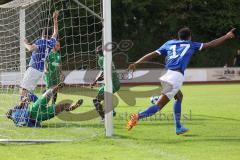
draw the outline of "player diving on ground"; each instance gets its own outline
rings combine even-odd
[[[30,127],[41,127],[41,122],[49,120],[53,118],[59,114],[64,111],[72,111],[76,109],[82,105],[83,101],[82,99],[78,100],[75,104],[72,105],[68,103],[59,104],[55,105],[56,104],[48,105],[48,104],[51,99],[63,85],[64,84],[60,84],[50,89],[49,89],[40,97],[34,102],[31,102],[28,97],[24,97],[18,105],[11,109],[6,113],[7,118],[11,119],[16,126],[23,127],[23,126]]]
[[[93,102],[97,112],[98,112],[101,118],[104,119],[105,113],[103,107],[101,103],[104,99],[104,95],[105,89],[104,91],[105,85],[104,83],[98,90],[98,92],[96,98],[93,99]],[[100,67],[101,71],[101,73],[97,76],[95,80],[91,85],[91,87],[95,86],[98,81],[103,81],[104,79],[103,69],[104,67],[104,60],[102,46],[100,46],[96,49],[96,53],[98,56],[98,66]],[[114,65],[113,63],[112,66],[112,76],[113,90],[113,94],[119,91],[120,89],[120,81]],[[117,115],[116,114],[115,110],[113,110],[113,116]]]
[[[170,100],[174,98],[175,100],[173,108],[174,108],[174,115],[176,127],[176,134],[178,135],[186,132],[188,129],[184,128],[180,121],[181,119],[181,107],[183,95],[180,89],[183,84],[184,78],[184,72],[189,62],[192,55],[196,52],[200,51],[204,49],[216,47],[226,41],[235,37],[234,33],[235,29],[233,29],[223,36],[219,38],[209,42],[205,43],[200,43],[191,41],[192,37],[191,30],[188,28],[181,28],[178,33],[178,40],[172,40],[168,41],[155,51],[146,55],[134,63],[129,65],[129,70],[135,71],[137,65],[143,62],[149,61],[149,60],[160,55],[166,56],[166,63],[165,68],[166,66],[167,71],[160,79],[162,87],[162,92],[158,99],[156,103],[144,111],[140,113],[134,114],[132,115],[130,120],[127,125],[127,129],[130,130],[136,125],[138,121],[146,117],[152,116],[162,109]]]
[[[28,68],[24,74],[23,81],[22,79],[20,92],[21,98],[22,98],[27,95],[29,96],[31,100],[33,100],[37,97],[33,94],[33,92],[36,87],[38,82],[43,76],[45,58],[51,50],[55,45],[57,41],[58,29],[58,19],[59,13],[60,12],[56,11],[53,13],[53,23],[54,25],[53,30],[54,30],[52,35],[50,39],[48,36],[50,34],[49,31],[43,30],[42,37],[36,40],[34,44],[29,44],[26,39],[25,41],[24,39],[24,44],[27,50],[31,52],[32,52],[31,57]]]

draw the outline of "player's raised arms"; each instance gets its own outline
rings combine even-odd
[[[53,29],[54,27],[54,31],[52,35],[53,36],[51,37],[56,39],[58,35],[58,24],[57,20],[58,22],[59,11],[55,11],[53,14],[53,19],[54,25]],[[25,39],[24,42],[24,44],[27,49],[27,50],[31,52],[36,50],[37,49],[37,45],[35,44],[29,44],[27,39]]]
[[[56,39],[58,35],[58,24],[57,20],[58,22],[59,11],[55,11],[53,14],[53,18],[54,28],[53,26],[54,30],[52,35],[53,36],[51,37]]]

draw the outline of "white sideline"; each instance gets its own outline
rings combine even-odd
[[[73,142],[73,140],[37,140],[31,139],[27,140],[23,139],[0,139],[0,144],[1,142],[4,143],[54,143],[69,142]]]

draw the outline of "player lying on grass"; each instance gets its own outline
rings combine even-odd
[[[183,83],[184,79],[184,72],[189,62],[191,57],[194,53],[203,49],[212,48],[217,46],[221,44],[226,41],[235,37],[234,33],[233,33],[235,29],[233,29],[225,35],[221,37],[210,42],[204,43],[200,43],[191,41],[192,37],[191,30],[188,28],[181,28],[178,33],[178,40],[172,40],[168,41],[164,44],[157,50],[153,52],[146,55],[134,63],[129,65],[129,69],[134,71],[137,65],[143,62],[149,61],[149,60],[160,55],[166,56],[166,63],[165,68],[166,66],[167,71],[160,79],[162,87],[162,92],[157,101],[156,104],[151,106],[143,112],[132,115],[130,120],[127,125],[128,130],[132,129],[132,127],[136,125],[138,121],[143,118],[148,117],[153,115],[159,111],[173,98],[175,99],[174,106],[174,115],[176,126],[176,134],[178,135],[184,133],[189,129],[184,128],[180,122],[181,116],[181,106],[183,95],[180,89]]]
[[[103,107],[101,103],[104,99],[104,92],[105,85],[103,84],[99,89],[96,98],[92,100],[97,111],[101,117],[103,119],[104,119],[105,113]],[[101,46],[96,49],[96,53],[98,56],[98,64],[101,70],[101,72],[97,77],[93,83],[91,85],[92,87],[95,86],[98,81],[100,81],[104,80],[103,70],[104,66],[104,59],[103,55],[102,46]],[[115,68],[114,64],[112,64],[112,77],[113,89],[113,93],[116,93],[120,88],[120,81],[118,77],[118,75]],[[113,109],[113,116],[117,115],[116,114],[116,113]]]
[[[50,39],[48,37],[49,33],[45,34],[44,30],[42,36],[42,37],[36,40],[34,44],[28,44],[27,40],[24,41],[24,44],[28,51],[32,52],[31,57],[30,63],[28,68],[24,74],[24,77],[22,81],[21,86],[20,92],[21,98],[34,91],[40,78],[42,78],[44,69],[44,64],[45,58],[47,55],[55,45],[57,41],[56,40],[58,33],[58,17],[59,13],[60,12],[56,11],[53,13],[54,31]]]
[[[63,75],[61,71],[60,60],[60,56],[59,52],[60,48],[60,44],[58,41],[52,50],[49,54],[46,59],[44,73],[44,80],[46,85],[46,89],[47,89],[51,88],[55,86],[61,82],[61,77],[62,79]],[[52,104],[55,104],[57,99],[57,91],[53,96],[52,100]]]
[[[43,95],[34,102],[31,105],[31,103],[27,97],[24,97],[20,103],[20,104],[9,110],[6,114],[7,118],[11,119],[13,121],[15,125],[20,127],[24,126],[29,127],[41,127],[41,122],[48,120],[54,117],[64,111],[70,111],[74,110],[79,107],[80,107],[84,100],[80,99],[76,104],[72,105],[67,103],[54,105],[48,105],[48,103],[53,96],[59,89],[59,88],[63,86],[64,85],[60,84],[51,89],[48,89]]]

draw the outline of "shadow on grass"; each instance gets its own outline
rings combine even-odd
[[[64,123],[58,123],[54,124],[45,124],[41,127],[45,129],[51,128],[55,129],[53,128],[67,128],[65,129],[70,128],[96,128],[94,129],[98,128],[97,129],[105,127],[103,126],[105,125],[100,123],[98,124],[84,124],[78,123],[80,124],[74,123],[66,123],[68,124]]]
[[[113,138],[116,139],[123,139],[127,140],[125,139],[130,140],[138,140],[136,141],[143,140],[132,136],[119,134],[114,134]]]
[[[199,135],[193,134],[185,134],[181,136],[185,137],[199,137]]]
[[[216,137],[209,138],[205,138],[198,135],[193,135],[189,134],[178,136],[179,138],[175,137],[171,139],[172,138],[161,138],[159,135],[159,138],[139,138],[128,135],[124,135],[116,134],[115,137],[118,138],[129,140],[132,140],[144,143],[153,143],[172,144],[189,143],[207,142],[209,142],[230,143],[234,142],[239,143],[240,141],[240,137],[224,137],[220,138]],[[184,137],[182,138],[180,137]]]
[[[211,119],[207,119],[207,120],[216,119],[227,120],[240,122],[240,120],[238,119],[231,118],[223,117],[216,116],[202,115],[194,115],[196,116],[208,118],[212,118]]]

